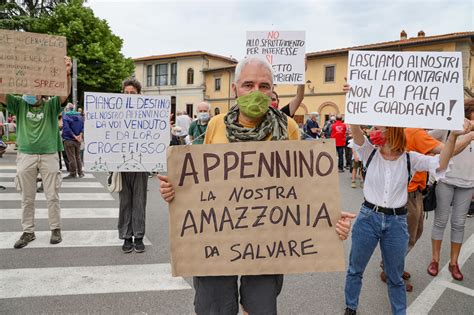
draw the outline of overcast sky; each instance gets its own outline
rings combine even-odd
[[[170,53],[199,50],[240,59],[244,56],[246,30],[306,30],[306,52],[311,52],[395,40],[399,39],[400,30],[404,29],[409,37],[416,36],[419,30],[424,30],[427,36],[457,32],[473,31],[473,0],[397,0],[347,1],[293,0],[284,1],[254,0],[171,0],[89,0],[88,4],[99,18],[107,20],[113,32],[124,40],[123,52],[126,57],[138,57]]]

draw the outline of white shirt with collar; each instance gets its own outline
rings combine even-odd
[[[363,190],[365,199],[369,202],[378,206],[388,208],[397,208],[405,206],[407,202],[408,193],[407,189],[409,176],[408,171],[406,154],[402,154],[398,159],[392,161],[384,159],[378,149],[377,149],[367,169]],[[436,173],[437,177],[442,176],[441,172],[437,173],[436,170],[439,166],[439,155],[433,156],[429,156],[414,152],[409,152],[412,175],[415,171],[428,171],[432,173]],[[354,142],[354,148],[362,161],[366,164],[369,157],[375,147],[366,139],[361,147]]]

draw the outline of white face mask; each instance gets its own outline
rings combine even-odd
[[[198,119],[202,122],[206,122],[209,121],[210,117],[208,112],[201,112],[196,115],[198,115]]]

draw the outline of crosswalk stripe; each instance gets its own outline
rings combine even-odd
[[[17,166],[16,168],[16,165],[1,165],[0,168],[0,170],[16,170]]]
[[[80,182],[74,181],[69,182],[67,181],[63,181],[61,185],[62,188],[103,188],[104,186],[99,182],[90,182],[78,181]],[[11,182],[0,182],[0,186],[3,186],[9,188],[14,188],[15,186],[14,182],[10,181]]]
[[[54,245],[49,242],[50,241],[51,231],[36,231],[35,233],[36,239],[28,244],[26,248],[54,248],[85,247],[121,246],[124,242],[118,238],[118,230],[81,230],[79,231],[61,231],[62,237],[62,242]],[[18,239],[21,234],[20,232],[0,232],[0,249],[6,249],[13,248],[13,245]],[[150,241],[145,237],[143,241],[145,245],[151,245]]]
[[[61,219],[76,219],[99,218],[118,218],[118,208],[61,208]],[[21,219],[22,215],[22,209],[16,208],[15,209],[11,208],[12,209],[0,209],[0,219]],[[35,219],[48,219],[48,209],[40,208],[35,210]]]
[[[75,201],[79,200],[84,201],[99,201],[114,200],[113,196],[109,193],[60,193],[58,198],[62,201]],[[0,199],[4,201],[16,201],[21,200],[21,193],[0,193]],[[46,201],[46,196],[42,193],[37,193],[36,197],[36,201]]]
[[[0,271],[0,278],[4,281],[0,281],[0,297],[5,298],[13,298],[47,296],[55,296],[85,294],[94,294],[173,290],[184,290],[192,288],[182,277],[172,277],[170,264],[144,264],[142,265],[124,265],[102,266],[72,267],[46,268],[10,269]]]
[[[16,175],[16,173],[10,172],[8,173],[0,173],[0,178],[14,178]],[[91,179],[96,177],[94,175],[90,173],[86,173],[84,177],[82,178],[89,179]],[[63,178],[64,177],[68,175],[68,173],[62,173]],[[80,180],[80,179],[81,178],[77,179]]]

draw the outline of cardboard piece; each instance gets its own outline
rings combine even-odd
[[[168,176],[176,192],[174,200],[169,204],[170,222],[171,261],[173,276],[247,275],[340,271],[345,271],[344,251],[342,243],[334,229],[341,212],[335,146],[333,140],[324,142],[306,141],[250,142],[226,144],[179,146],[170,147],[168,151]]]
[[[0,30],[0,94],[22,94],[43,95],[66,96],[69,94],[67,90],[67,80],[66,67],[64,59],[67,53],[66,49],[67,47],[66,38],[61,36],[54,36],[42,34],[4,30]]]
[[[305,84],[305,31],[248,31],[246,43],[246,55],[259,57],[267,61],[273,68],[274,75],[273,80],[273,84]]]
[[[381,51],[349,51],[347,82],[351,86],[351,90],[346,96],[345,122],[354,124],[437,129],[458,130],[462,129],[464,117],[464,100],[462,62],[461,52],[403,52]]]
[[[170,142],[170,113],[171,103],[170,96],[155,95],[151,96],[131,94],[94,93],[86,92],[84,96],[85,128],[85,135],[84,166],[87,171],[98,172],[118,171],[123,172],[158,172],[166,170],[166,150]]]

